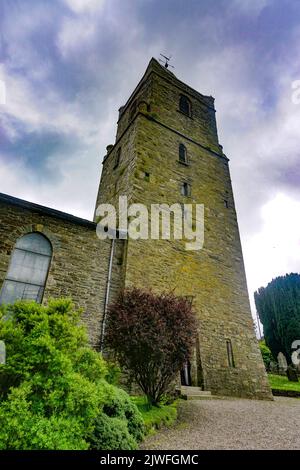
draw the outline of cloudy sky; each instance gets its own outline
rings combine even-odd
[[[91,219],[101,168],[101,162],[107,144],[114,142],[118,109],[125,101],[142,75],[151,57],[158,58],[160,52],[172,54],[176,76],[199,91],[215,97],[220,141],[230,161],[232,178],[240,227],[250,294],[277,275],[300,270],[300,105],[292,101],[292,83],[300,79],[300,2],[296,0],[0,0],[0,102],[4,82],[6,87],[6,102],[0,104],[0,191]]]

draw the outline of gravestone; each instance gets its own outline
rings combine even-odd
[[[269,369],[270,373],[274,374],[278,374],[279,370],[278,363],[274,361],[271,361],[270,364]]]
[[[285,374],[288,366],[287,367],[287,362],[285,356],[282,352],[280,352],[277,357],[278,365],[279,369],[279,373],[281,374]]]

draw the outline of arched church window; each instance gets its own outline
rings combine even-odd
[[[179,146],[179,161],[182,163],[187,163],[187,152],[186,148],[184,144],[180,143]]]
[[[186,96],[182,95],[180,96],[179,105],[179,109],[180,111],[188,116],[191,116],[191,103],[189,99]]]
[[[0,304],[14,303],[17,300],[33,300],[40,303],[42,300],[48,273],[52,255],[52,247],[50,242],[46,237],[41,234],[34,232],[25,235],[18,239],[12,253],[8,271],[0,293]]]

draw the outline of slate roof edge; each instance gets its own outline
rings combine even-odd
[[[85,219],[51,208],[34,203],[18,198],[2,193],[0,193],[0,202],[12,205],[35,212],[41,214],[60,219],[64,220],[71,223],[87,227],[88,228],[95,229],[97,224],[92,221]]]

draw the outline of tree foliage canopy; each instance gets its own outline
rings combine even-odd
[[[106,341],[108,346],[114,350],[121,365],[130,371],[135,381],[147,396],[150,403],[157,404],[171,383],[190,356],[194,342],[196,327],[195,319],[190,302],[183,298],[179,298],[171,294],[154,295],[154,293],[133,288],[121,294],[118,300],[109,308],[106,332]]]
[[[283,352],[289,364],[291,361],[291,345],[294,340],[300,339],[300,274],[291,273],[274,279],[265,287],[262,287],[254,294],[256,307],[261,321],[264,328],[264,335],[266,343],[275,358],[277,358],[278,353]]]

